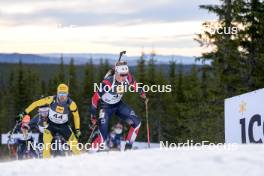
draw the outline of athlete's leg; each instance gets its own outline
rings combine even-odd
[[[108,135],[108,128],[109,120],[110,120],[112,115],[115,110],[115,108],[103,108],[105,109],[101,109],[99,115],[99,133],[95,140],[92,143],[92,148],[96,150],[98,150],[100,148],[100,144],[102,144],[106,142]]]
[[[52,132],[49,130],[52,130],[52,128],[47,127],[49,128],[44,129],[43,138],[43,158],[50,158],[51,156],[51,142],[53,138]]]
[[[62,135],[67,142],[67,143],[70,147],[71,151],[72,149],[73,154],[80,154],[80,150],[78,146],[78,141],[70,127],[66,124],[64,124],[56,126],[59,128],[58,131],[60,135]]]
[[[116,113],[119,117],[121,119],[125,121],[130,125],[130,129],[126,138],[127,143],[132,144],[135,140],[138,134],[139,129],[141,124],[141,122],[139,118],[135,113],[134,110],[127,105],[122,102],[121,102],[118,108]]]

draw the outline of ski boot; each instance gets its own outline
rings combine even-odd
[[[131,150],[133,145],[130,143],[126,143],[125,148],[125,150]]]

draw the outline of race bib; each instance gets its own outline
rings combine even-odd
[[[118,103],[121,99],[123,95],[124,94],[111,94],[107,92],[108,93],[106,93],[102,96],[102,100],[107,103],[110,104],[114,104]]]
[[[68,120],[68,114],[64,114],[60,113],[57,112],[52,110],[51,108],[49,111],[49,119],[53,122],[57,124],[62,124],[67,122]]]
[[[117,95],[118,94],[123,94],[125,90],[124,85],[118,85],[116,88]]]

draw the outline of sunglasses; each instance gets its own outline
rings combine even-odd
[[[67,97],[69,95],[66,93],[58,93],[58,96],[61,97]]]
[[[127,74],[120,74],[121,77],[127,77],[129,75]]]

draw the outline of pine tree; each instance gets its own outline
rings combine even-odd
[[[12,120],[11,120],[9,115],[10,115],[8,111],[9,107],[7,106],[9,106],[8,101],[8,97],[4,95],[1,95],[0,104],[0,122],[1,120],[0,127],[0,131],[1,135],[3,133],[9,132],[7,131],[10,130],[11,124],[10,122],[14,121]]]
[[[220,5],[203,5],[199,7],[205,9],[218,15],[219,19],[217,24],[210,22],[205,22],[203,26],[210,26],[209,31],[212,27],[216,32],[213,33],[206,31],[202,34],[200,34],[198,40],[202,46],[208,46],[216,49],[210,52],[204,53],[201,59],[206,60],[212,61],[211,64],[214,75],[219,81],[218,87],[220,87],[223,98],[235,95],[240,87],[242,86],[241,77],[241,73],[243,72],[241,62],[242,59],[238,49],[239,49],[239,42],[238,38],[237,33],[228,32],[235,28],[233,27],[238,27],[235,18],[235,11],[233,10],[235,1],[227,0],[221,0],[222,4]]]
[[[186,102],[185,101],[185,97],[184,92],[183,81],[184,77],[183,72],[183,66],[181,63],[179,66],[178,78],[177,79],[176,95],[176,101],[180,103]]]
[[[70,63],[68,69],[69,69],[68,72],[69,74],[68,83],[65,84],[68,84],[69,88],[69,95],[77,105],[78,109],[82,109],[82,105],[80,97],[81,95],[79,88],[78,82],[79,80],[77,78],[76,72],[76,68],[74,64],[74,58],[71,58]],[[70,119],[70,123],[73,124],[73,121],[71,117]],[[82,116],[81,112],[79,112],[80,114],[80,116]],[[82,124],[82,121],[81,122]]]
[[[155,55],[156,57],[155,51],[152,51],[151,55],[150,53],[150,58],[148,62],[148,68],[147,70],[148,78],[147,80],[148,84],[153,85],[151,84],[155,84],[156,72],[156,62]]]
[[[193,101],[194,103],[201,99],[200,88],[200,84],[198,76],[198,71],[196,65],[192,65],[192,68],[190,73],[185,75],[184,94],[188,102],[192,103]]]
[[[65,82],[66,81],[65,78],[64,64],[63,55],[61,55],[60,60],[59,70],[58,75],[58,80],[61,82]]]
[[[148,104],[149,108],[149,118],[151,119],[149,122],[149,127],[150,129],[155,129],[159,128],[160,122],[160,117],[161,116],[157,117],[158,112],[154,111],[157,109],[158,104],[157,99],[159,97],[157,97],[159,93],[157,92],[153,92],[150,90],[147,94],[148,97],[151,101],[150,100]],[[156,55],[154,51],[153,50],[148,61],[146,78],[147,78],[145,83],[149,86],[156,85],[157,85],[157,81],[156,79],[157,75],[156,70],[156,62],[155,55]],[[152,130],[152,133],[150,133],[150,137],[151,141],[158,141],[159,134],[158,131],[154,130]]]
[[[154,142],[165,141],[164,131],[164,127],[167,122],[166,121],[166,117],[167,113],[165,110],[166,105],[167,107],[169,95],[170,93],[163,90],[163,88],[159,89],[163,91],[165,92],[158,92],[155,96],[155,103],[158,105],[153,110],[154,112],[152,113],[156,115],[153,117],[152,118],[155,118],[156,122],[156,126],[153,131],[155,131],[157,136],[154,136]],[[161,85],[159,86],[164,86],[168,85],[168,81],[165,78],[165,76],[162,69],[162,66],[160,66],[158,72],[157,70],[156,84]],[[153,101],[152,99],[151,101]],[[149,119],[151,120],[153,119]]]
[[[39,75],[34,71],[29,68],[28,68],[26,72],[25,70],[25,78],[26,76],[25,81],[26,85],[31,85],[26,87],[27,89],[28,103],[32,103],[30,102],[34,101],[40,97],[41,91]]]
[[[138,138],[140,140],[145,141],[147,140],[146,129],[145,109],[144,103],[142,101],[138,96],[137,93],[131,92],[133,93],[129,92],[125,94],[125,101],[132,107],[139,117],[141,117],[142,123],[140,131]],[[142,54],[138,61],[137,62],[136,70],[135,71],[135,75],[134,75],[137,82],[141,84],[141,86],[147,83],[146,80],[146,72],[145,57],[143,52]],[[145,94],[148,96],[148,93]]]
[[[74,100],[78,102],[79,100],[79,93],[78,95],[79,91],[78,80],[76,74],[76,68],[74,64],[74,60],[75,59],[71,58],[69,68],[69,76],[68,83],[67,83],[69,87],[70,95],[72,98]]]
[[[87,102],[88,98],[90,100],[92,96],[94,91],[95,75],[96,75],[95,72],[95,66],[94,66],[92,58],[91,58],[89,63],[86,64],[84,70],[84,77],[82,85],[83,85],[82,97],[84,98],[84,102],[85,102],[87,106],[90,102],[91,101]]]
[[[14,109],[16,113],[18,113],[24,110],[25,106],[28,104],[29,100],[28,101],[29,96],[27,95],[29,95],[27,91],[28,84],[26,84],[25,70],[21,61],[20,60],[17,71],[16,72],[16,76],[14,86],[14,90],[13,94],[14,100]]]
[[[175,90],[176,90],[176,64],[175,60],[171,60],[169,66],[169,76],[168,74],[169,78],[169,81],[172,86],[172,89]],[[172,91],[172,93],[174,96],[176,92],[174,91]]]
[[[164,114],[162,114],[162,121],[161,119],[162,125],[162,138],[170,142],[179,142],[179,135],[178,131],[179,127],[179,119],[178,117],[179,107],[176,102],[177,98],[176,83],[177,79],[176,74],[176,64],[174,60],[172,60],[169,65],[168,79],[168,83],[171,85],[172,91],[173,92],[165,93],[162,96],[162,102],[164,103],[163,107],[164,111]]]
[[[236,19],[239,23],[243,24],[243,28],[239,30],[239,39],[240,43],[241,51],[240,51],[243,57],[243,67],[247,68],[245,77],[246,85],[249,90],[254,90],[263,87],[264,81],[264,61],[263,57],[264,53],[264,41],[263,37],[264,33],[264,19],[263,15],[264,11],[264,2],[259,0],[241,1],[236,1],[237,10]]]
[[[56,91],[56,89],[58,82],[56,79],[57,78],[52,78],[54,79],[49,79],[48,81],[48,85],[47,92],[49,96],[51,95],[55,95]]]
[[[98,82],[103,80],[104,78],[104,77],[108,71],[109,71],[110,67],[108,59],[103,60],[101,57],[98,67],[97,71],[98,69],[97,80]]]
[[[46,96],[47,96],[47,89],[46,82],[43,80],[41,80],[41,90],[40,91],[41,95]]]
[[[143,51],[141,54],[141,56],[138,61],[137,64],[136,75],[137,81],[144,84],[144,83],[146,80],[145,78],[146,76],[145,70],[146,72],[145,65],[145,55]]]
[[[90,119],[90,112],[91,100],[94,90],[93,91],[95,80],[95,65],[94,67],[93,62],[92,58],[91,58],[89,63],[86,64],[84,68],[84,78],[82,82],[82,95],[81,100],[82,98],[82,104],[81,109],[80,107],[82,113],[81,120],[81,126],[82,134],[84,134],[83,141],[87,141],[88,127],[89,127]]]

